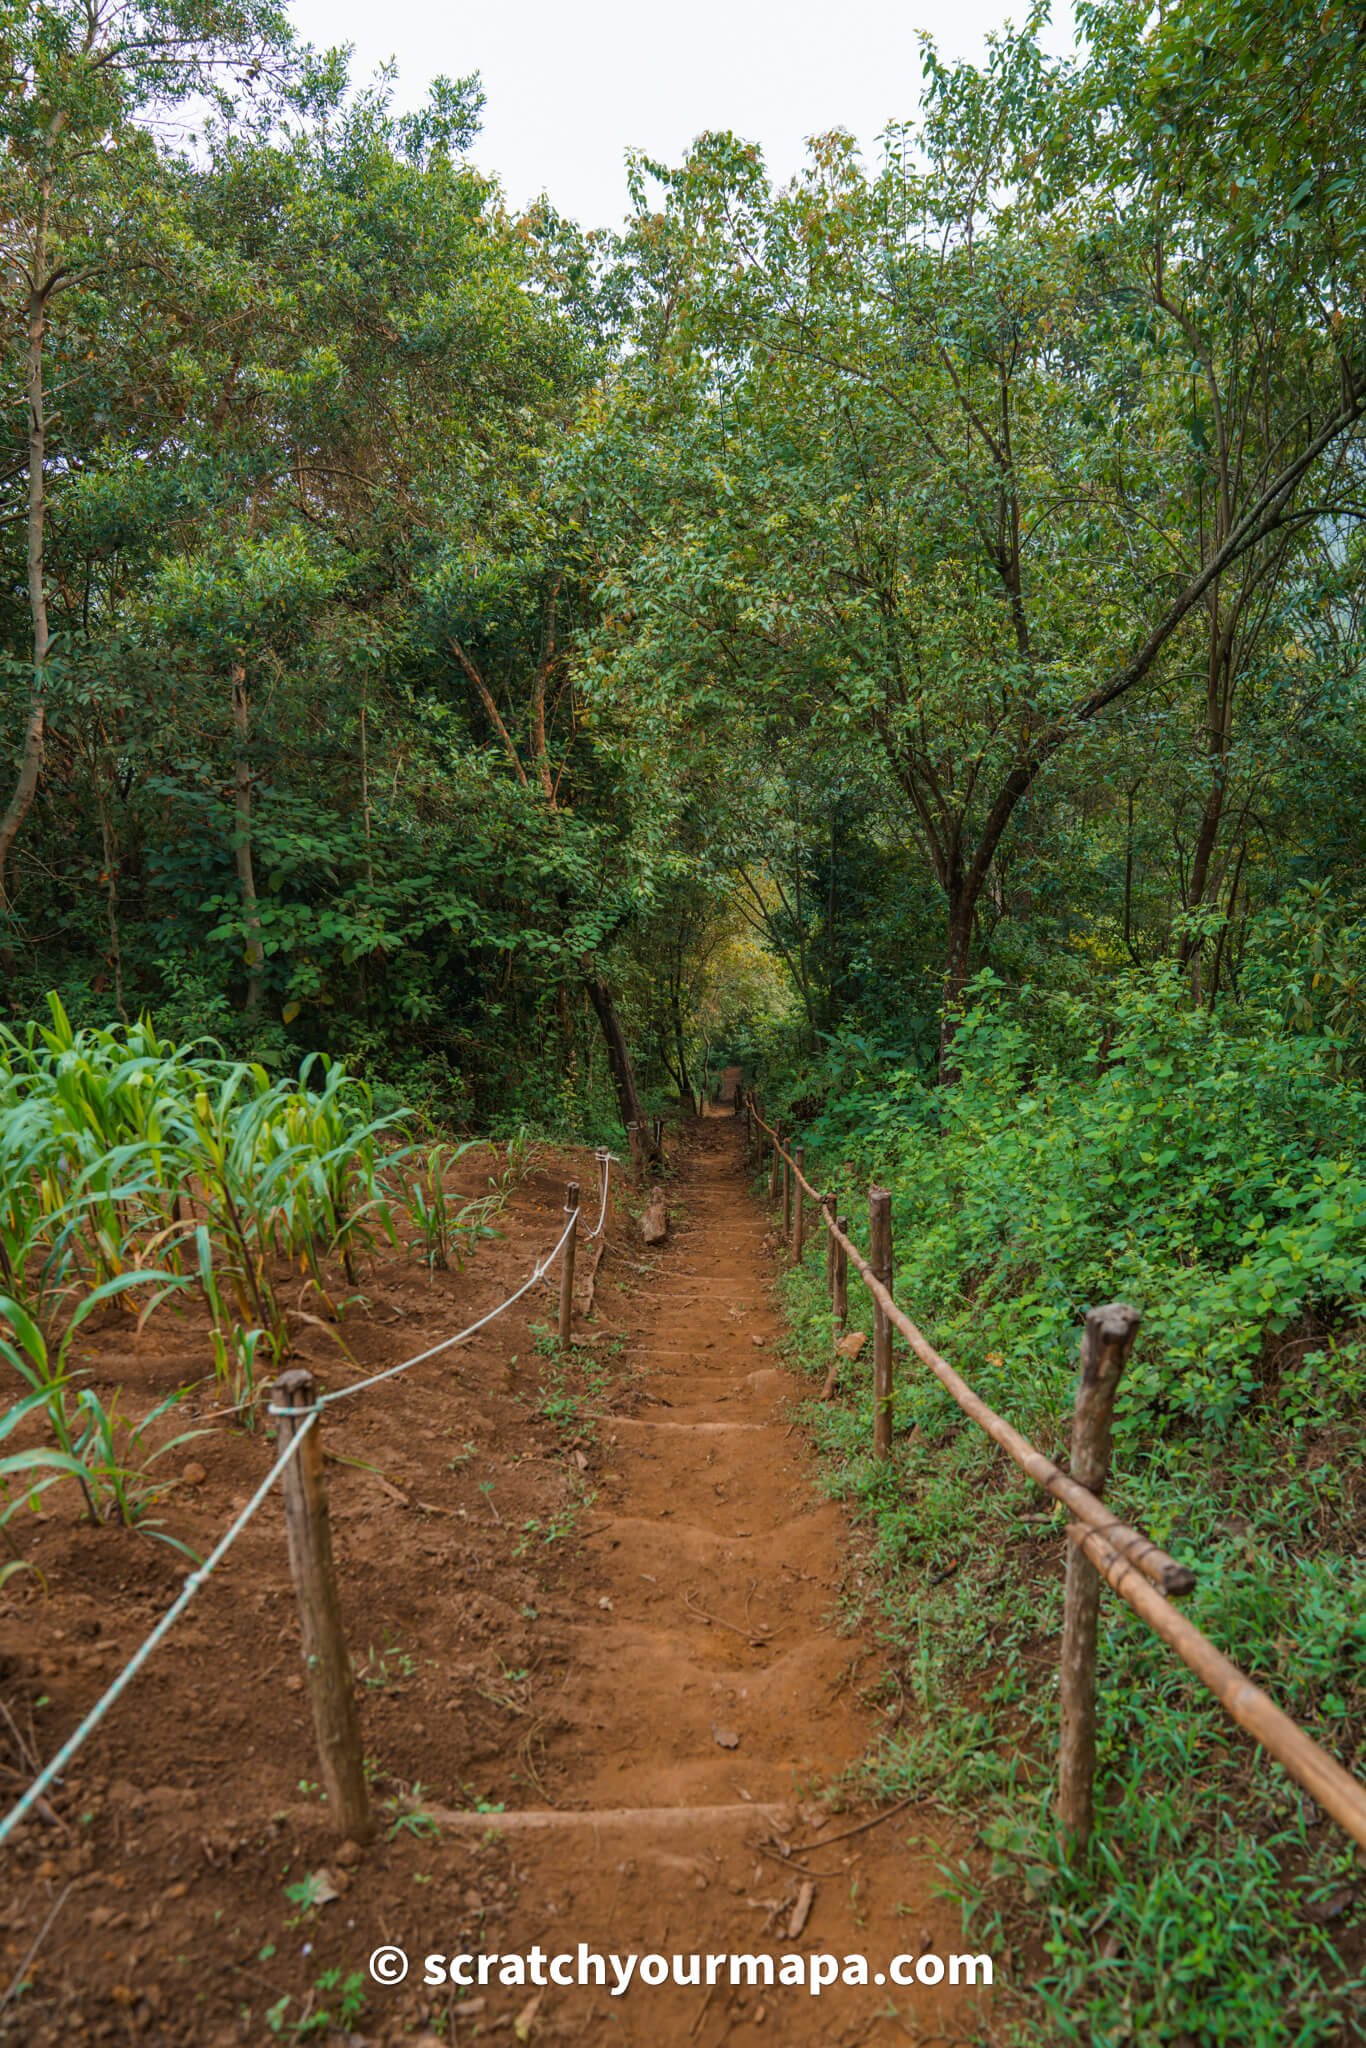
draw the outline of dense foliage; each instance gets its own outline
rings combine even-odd
[[[269,0],[12,0],[0,5],[5,436],[0,472],[0,952],[11,1031],[0,1048],[0,1232],[10,1364],[51,1419],[50,1476],[133,1469],[65,1375],[80,1305],[199,1290],[233,1405],[285,1340],[269,1260],[288,1251],[334,1292],[379,1230],[438,1263],[460,1237],[439,1155],[386,1182],[376,1145],[401,1104],[486,1133],[539,1125],[609,1138],[740,1058],[851,1189],[876,1172],[895,1189],[904,1299],[1000,1405],[1056,1445],[1082,1308],[1123,1293],[1145,1312],[1121,1419],[1125,1486],[1145,1527],[1202,1548],[1201,1614],[1349,1761],[1362,1739],[1362,1641],[1346,1445],[1360,1414],[1366,1196],[1363,608],[1366,604],[1366,44],[1355,9],[1289,0],[1083,0],[1073,54],[1048,57],[1036,14],[971,65],[926,58],[875,161],[833,130],[784,189],[737,136],[701,135],[680,165],[639,158],[621,232],[583,234],[546,200],[516,216],[478,165],[479,81],[438,81],[416,114],[296,39]],[[1067,1889],[977,1712],[941,1720],[967,1790],[990,1780],[1007,1867],[1023,1866],[1056,1919],[1055,1998],[1078,2039],[1188,2042],[1213,2002],[1222,2039],[1326,2041],[1336,2021],[1329,1936],[1300,1910],[1330,1879],[1283,1784],[1242,1781],[1217,1721],[1126,1622],[1110,1642],[1107,1754],[1116,1770],[1110,1890]],[[840,1483],[872,1513],[905,1611],[989,1469],[931,1389],[905,1387],[894,1490],[862,1460],[858,1405],[823,1411]],[[927,1708],[1004,1658],[989,1705],[1045,1715],[1029,1676],[1035,1592],[983,1563],[892,1623]],[[1220,1806],[1203,1820],[1167,1767],[1193,1742]],[[1021,1537],[1017,1507],[993,1497],[1000,1553]],[[793,1307],[825,1341],[806,1276]],[[1268,1974],[1293,1952],[1280,2018]],[[1172,1963],[1170,1925],[1201,1930]]]
[[[1161,984],[1133,975],[1099,1005],[979,983],[955,1046],[961,1073],[952,1090],[931,1088],[914,1066],[846,1040],[828,1108],[805,1132],[809,1158],[856,1219],[869,1180],[892,1187],[897,1295],[978,1390],[1053,1456],[1065,1455],[1081,1308],[1116,1297],[1141,1304],[1143,1321],[1118,1402],[1113,1497],[1118,1511],[1197,1568],[1187,1612],[1332,1753],[1358,1765],[1366,1742],[1366,1592],[1359,1541],[1366,1501],[1358,1452],[1366,1367],[1359,1317],[1366,1276],[1366,1194],[1360,1167],[1366,1098],[1331,1034],[1286,1033],[1278,1012],[1247,1005],[1234,1021],[1192,1009],[1175,967]],[[895,1464],[870,1458],[871,1397],[865,1374],[851,1377],[849,1402],[814,1409],[834,1488],[865,1516],[895,1685],[917,1710],[885,1740],[877,1771],[890,1792],[929,1787],[969,1809],[993,1852],[988,1870],[961,1878],[1025,1977],[1038,1914],[1050,1922],[1041,1990],[1062,2038],[1079,2042],[1335,2042],[1360,1981],[1350,1962],[1353,1852],[1291,1782],[1231,1736],[1223,1711],[1126,1609],[1107,1605],[1101,1679],[1103,1820],[1093,1856],[1079,1867],[1059,1852],[1050,1813],[1056,1734],[1057,1524],[929,1375],[897,1361]],[[816,1256],[788,1282],[800,1354],[822,1375],[830,1352],[829,1314]]]
[[[274,1064],[328,1049],[487,1121],[553,1089],[568,1121],[689,1084],[717,1036],[785,1014],[802,1046],[851,1023],[950,1064],[953,1005],[974,967],[1084,991],[1095,971],[1176,956],[1197,1004],[1240,995],[1250,932],[1326,889],[1341,930],[1358,917],[1363,276],[1362,48],[1343,20],[1278,0],[1240,9],[1210,0],[1153,23],[1129,0],[1084,8],[1078,55],[1047,60],[1029,23],[975,67],[927,58],[920,113],[868,168],[837,132],[779,192],[750,145],[708,135],[681,166],[636,165],[637,214],[619,237],[581,235],[546,202],[516,218],[474,168],[478,81],[438,82],[421,113],[396,114],[386,84],[352,90],[341,57],[302,51],[274,8],[206,0],[133,8],[46,0],[9,16],[5,154],[10,417],[0,601],[14,778],[0,827],[9,1002],[21,1018],[55,985],[75,1015],[153,1010],[165,1029],[206,1029]],[[194,94],[209,114],[191,147],[168,114]],[[785,998],[746,950],[747,933],[782,972]]]

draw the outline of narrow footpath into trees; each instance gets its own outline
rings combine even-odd
[[[790,1411],[802,1388],[774,1355],[780,1324],[770,1300],[776,1238],[744,1183],[738,1128],[727,1115],[695,1126],[671,1194],[675,1228],[655,1274],[620,1299],[634,1395],[606,1427],[593,1516],[584,1533],[589,1570],[558,1696],[543,1705],[558,1727],[542,1770],[565,1812],[507,1825],[520,1898],[502,1947],[592,1945],[619,1951],[822,1952],[868,1958],[869,1986],[815,1999],[796,1989],[635,1990],[619,2001],[601,1993],[548,1993],[540,2011],[579,2020],[563,2038],[715,2044],[967,2040],[979,2002],[962,1990],[880,1987],[872,1980],[896,1954],[961,1950],[957,1912],[933,1896],[946,1823],[928,1804],[851,1835],[873,1808],[833,1815],[812,1796],[864,1753],[875,1733],[880,1662],[868,1634],[841,1627],[841,1585],[849,1569],[845,1515],[818,1495],[810,1453]]]

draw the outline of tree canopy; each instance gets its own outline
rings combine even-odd
[[[352,86],[343,54],[301,49],[280,11],[248,0],[134,7],[49,0],[6,16],[5,213],[10,430],[1,533],[10,775],[0,833],[10,1003],[25,1014],[47,986],[81,1009],[153,1012],[288,1061],[307,1049],[343,1050],[461,1114],[542,1098],[636,1116],[652,1093],[696,1087],[708,1047],[781,1040],[804,1058],[839,1032],[869,1033],[952,1075],[954,1026],[974,972],[1071,987],[1168,962],[1197,1006],[1239,1001],[1248,966],[1315,942],[1340,1025],[1356,1028],[1354,982],[1339,950],[1358,920],[1361,477],[1366,266],[1362,46],[1346,11],[1206,0],[1155,19],[1130,0],[1083,6],[1073,55],[1046,56],[1038,17],[994,37],[982,64],[948,64],[927,44],[919,100],[869,163],[839,130],[814,140],[801,175],[777,189],[751,144],[704,134],[679,165],[636,161],[633,214],[618,235],[583,235],[546,200],[516,216],[478,169],[479,81],[439,81],[420,113],[396,112],[390,79]]]

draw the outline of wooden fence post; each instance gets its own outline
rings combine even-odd
[[[281,1474],[290,1564],[300,1618],[304,1662],[330,1819],[339,1837],[365,1844],[375,1831],[365,1776],[352,1670],[344,1638],[332,1550],[325,1485],[320,1421],[315,1418],[302,1445]],[[272,1392],[279,1450],[285,1450],[316,1405],[316,1380],[308,1368],[290,1368],[274,1382]]]
[[[776,1200],[779,1190],[781,1165],[780,1154],[780,1142],[781,1124],[774,1126],[769,1182],[769,1197],[771,1202]]]
[[[640,1125],[634,1121],[627,1125],[628,1145],[634,1184],[638,1186],[642,1184],[645,1178],[644,1165],[644,1145]]]
[[[874,1383],[874,1456],[880,1458],[890,1458],[892,1442],[892,1326],[884,1310],[874,1301],[873,1379]],[[870,1240],[869,1263],[875,1275],[890,1292],[893,1279],[891,1196],[886,1189],[872,1188],[869,1195]]]
[[[663,1158],[663,1141],[664,1121],[663,1117],[656,1117],[653,1121],[653,1135],[656,1154],[661,1163]]]
[[[825,1239],[825,1282],[828,1298],[833,1304],[834,1286],[834,1265],[835,1241],[829,1226],[835,1221],[835,1209],[834,1196],[827,1192],[821,1196],[821,1206],[826,1223]]]
[[[783,1155],[782,1164],[783,1192],[783,1228],[784,1238],[790,1240],[792,1228],[793,1192],[793,1181],[790,1152]]]
[[[567,1352],[571,1346],[575,1260],[580,1196],[580,1190],[578,1181],[569,1181],[566,1186],[565,1201],[565,1214],[568,1221],[568,1232],[561,1250],[561,1262],[558,1325],[558,1347],[561,1353]]]
[[[835,1243],[833,1252],[834,1264],[832,1283],[832,1308],[835,1324],[841,1331],[846,1327],[848,1318],[847,1297],[847,1272],[848,1256],[843,1244]],[[837,1227],[847,1237],[849,1229],[849,1217],[837,1217]]]
[[[794,1149],[793,1198],[791,1244],[791,1262],[794,1267],[800,1267],[804,1246],[804,1195],[800,1175],[804,1167],[804,1148],[800,1147]]]
[[[1066,1564],[1064,1616],[1060,1664],[1061,1713],[1058,1812],[1061,1840],[1071,1850],[1084,1850],[1092,1830],[1096,1735],[1095,1702],[1100,1573],[1077,1545],[1069,1543]],[[1103,1494],[1111,1462],[1113,1401],[1140,1319],[1136,1311],[1121,1303],[1089,1309],[1081,1349],[1081,1372],[1075,1403],[1069,1464],[1070,1476],[1098,1496]]]

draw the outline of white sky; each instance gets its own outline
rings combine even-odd
[[[303,38],[318,45],[355,44],[355,76],[366,78],[388,57],[397,60],[400,103],[420,102],[430,77],[481,72],[488,100],[484,128],[472,156],[481,169],[499,176],[510,204],[522,207],[544,189],[560,209],[589,227],[617,224],[627,208],[623,155],[632,146],[674,163],[703,129],[731,129],[762,146],[770,171],[785,179],[798,167],[806,136],[838,127],[850,129],[868,150],[890,118],[906,119],[916,110],[921,74],[917,32],[929,31],[946,57],[980,56],[985,32],[1008,17],[1023,21],[1028,0],[716,0],[691,0],[686,11],[643,5],[635,0],[482,0],[478,7],[431,0],[292,0],[291,13]],[[1070,36],[1071,0],[1055,0],[1051,46],[1061,48]]]

